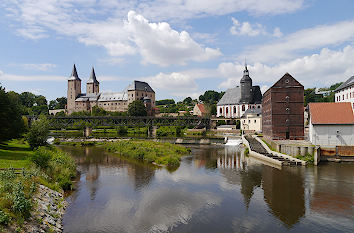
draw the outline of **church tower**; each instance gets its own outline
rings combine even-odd
[[[97,80],[93,66],[92,69],[89,80],[87,82],[86,90],[87,94],[92,93],[98,94],[99,92],[99,82]]]
[[[71,75],[68,80],[67,100],[67,108],[68,114],[70,114],[75,111],[75,100],[80,93],[81,95],[81,80],[78,76],[75,64],[74,63],[73,69]]]
[[[245,64],[245,68],[243,76],[240,81],[241,91],[241,100],[239,100],[243,103],[251,103],[253,99],[252,86],[252,80],[249,75],[249,72],[247,68],[247,64]]]

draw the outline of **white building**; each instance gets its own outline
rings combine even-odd
[[[240,81],[240,85],[233,88],[228,89],[220,100],[217,104],[217,117],[234,118],[239,118],[245,113],[247,109],[253,109],[257,108],[261,109],[262,98],[262,94],[259,86],[252,86],[252,80],[249,76],[249,72],[246,65],[245,67],[244,74]]]
[[[354,108],[354,76],[353,76],[350,78],[338,87],[335,91],[335,102],[350,102],[353,110]]]
[[[309,139],[312,144],[322,146],[354,146],[354,115],[350,103],[309,103]]]
[[[241,126],[241,130],[249,130],[257,132],[261,132],[262,130],[262,110],[259,108],[255,108],[257,109],[248,109],[241,118],[241,122],[240,120]]]

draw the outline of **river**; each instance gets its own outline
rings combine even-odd
[[[77,183],[77,189],[67,199],[70,203],[63,220],[64,232],[233,232],[354,232],[354,163],[330,163],[315,167],[284,167],[280,170],[263,164],[253,158],[244,156],[237,147],[219,146],[193,146],[191,156],[183,157],[180,167],[173,172],[163,168],[155,168],[149,165],[123,159],[108,153],[98,147],[62,147],[62,149],[70,153],[76,160],[81,174]]]

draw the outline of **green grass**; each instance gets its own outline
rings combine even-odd
[[[309,154],[311,153],[306,153],[304,156],[300,155],[296,156],[296,158],[307,162],[307,164],[314,164],[314,155]]]
[[[262,139],[263,142],[267,145],[269,149],[275,152],[279,152],[278,151],[274,149],[271,145],[264,140]]]
[[[18,168],[24,168],[29,167],[31,163],[28,159],[29,156],[33,154],[33,152],[28,144],[22,140],[15,139],[7,142],[1,143],[0,144],[0,168],[11,168],[9,167]]]
[[[104,146],[108,151],[117,153],[122,156],[139,160],[150,163],[155,163],[159,165],[166,165],[172,167],[178,167],[180,164],[180,159],[181,157],[190,153],[190,149],[188,149],[182,146],[168,143],[157,142],[140,140],[123,140],[116,142],[110,142],[105,144]]]

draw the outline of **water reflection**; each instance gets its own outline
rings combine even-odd
[[[101,148],[91,147],[81,148],[63,147],[72,154],[78,163],[82,174],[77,191],[71,197],[71,203],[64,218],[64,232],[193,232],[286,231],[291,230],[296,232],[313,231],[319,229],[326,231],[354,230],[353,220],[354,181],[353,165],[344,166],[338,165],[315,168],[291,167],[279,169],[263,165],[260,161],[243,155],[239,149],[234,147],[225,147],[201,146],[192,148],[192,156],[184,157],[179,168],[173,172],[169,172],[165,169],[156,169],[148,165],[122,159],[105,152]],[[334,220],[336,224],[326,224]]]

